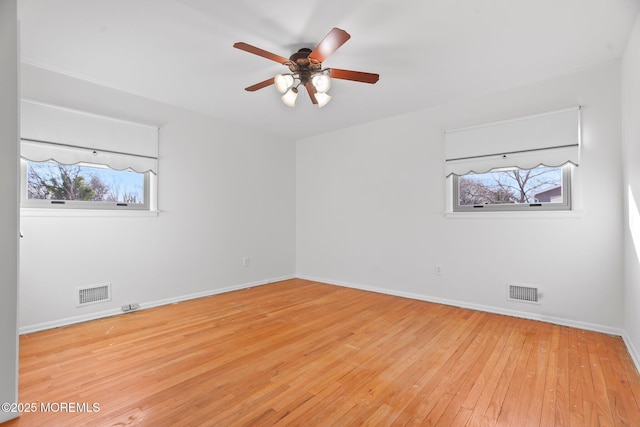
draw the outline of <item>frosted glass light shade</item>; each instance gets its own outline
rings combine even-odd
[[[298,94],[298,92],[296,88],[292,87],[281,97],[282,102],[286,104],[287,106],[291,107],[295,107],[295,102],[297,98]]]
[[[292,76],[287,74],[288,75],[284,75],[278,74],[274,77],[274,80],[275,86],[278,91],[283,94],[293,85],[294,80]]]
[[[331,80],[328,75],[324,74],[320,74],[315,76],[312,78],[312,83],[318,93],[325,93],[330,89],[331,85]]]
[[[315,98],[316,98],[318,107],[321,108],[327,104],[331,99],[331,96],[327,94],[322,92],[319,92],[315,94]]]

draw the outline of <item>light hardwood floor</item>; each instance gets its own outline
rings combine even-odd
[[[619,337],[543,323],[295,279],[22,336],[20,340],[20,403],[36,403],[38,411],[9,422],[4,426],[114,426],[137,425],[160,426],[237,426],[248,425],[355,426],[363,425],[522,426],[640,426],[640,377]],[[75,410],[95,409],[99,412],[71,412],[63,405],[77,402]],[[42,412],[43,407],[60,412]]]

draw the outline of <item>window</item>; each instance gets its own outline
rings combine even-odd
[[[140,173],[130,169],[119,171],[105,165],[87,164],[65,165],[52,160],[41,162],[22,160],[23,183],[22,200],[21,206],[28,207],[104,209],[149,209],[150,198],[149,189],[150,172]]]
[[[515,167],[497,169],[484,173],[472,173],[460,176],[453,175],[453,194],[454,200],[453,211],[461,212],[479,210],[485,211],[522,210],[571,210],[571,165],[566,165],[562,167],[551,167],[541,166],[531,169],[523,169]]]
[[[568,210],[572,208],[571,195],[572,175],[580,160],[580,107],[458,129],[446,131],[446,157],[445,168],[451,196],[449,209],[455,212]]]
[[[146,125],[26,100],[21,100],[21,207],[32,208],[126,210],[156,210],[158,156],[158,127]]]

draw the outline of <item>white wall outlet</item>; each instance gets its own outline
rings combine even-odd
[[[250,265],[250,258],[248,257],[243,257],[242,260],[242,265],[246,267]]]
[[[442,266],[440,264],[436,264],[434,268],[434,274],[437,276],[441,276],[442,274]]]

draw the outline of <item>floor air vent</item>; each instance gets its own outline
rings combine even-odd
[[[532,303],[538,304],[539,296],[540,296],[538,288],[509,284],[508,287],[508,300],[514,301]]]
[[[111,300],[111,284],[109,283],[107,284],[96,285],[81,287],[77,288],[77,305],[81,306],[103,302]]]

